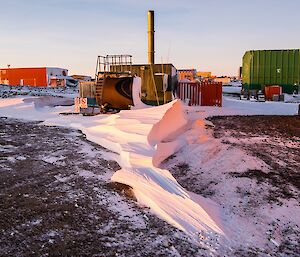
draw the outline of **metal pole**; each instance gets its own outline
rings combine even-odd
[[[150,64],[154,64],[154,55],[155,51],[154,50],[154,31],[154,12],[153,10],[149,10],[148,13],[148,63]]]

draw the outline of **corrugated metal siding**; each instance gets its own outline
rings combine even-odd
[[[177,93],[177,97],[183,101],[189,100],[189,105],[208,106],[222,106],[222,83],[216,82],[211,82],[213,83],[207,82],[196,83],[192,82],[179,82],[178,84]]]
[[[47,83],[46,68],[10,68],[6,69],[0,69],[0,81],[7,80],[9,85],[14,86],[22,85],[27,86],[40,86],[42,87],[47,86]]]
[[[83,98],[96,98],[96,86],[95,82],[80,82],[79,85],[79,96]]]
[[[177,83],[177,71],[175,67],[171,64],[152,64],[151,66],[148,64],[135,64],[130,67],[132,74],[136,74],[137,76],[141,77],[142,83],[141,87],[142,97],[143,101],[149,104],[156,104],[156,93],[153,81],[152,73],[164,73],[169,75],[169,80],[170,90],[176,89]],[[164,92],[161,76],[154,76],[154,80],[156,84],[156,88],[160,104],[166,101],[172,101],[172,94]]]
[[[254,50],[246,52],[243,58],[243,68],[242,72],[243,80],[243,87],[249,89],[262,89],[266,85],[279,85],[283,87],[283,92],[288,93],[292,93],[296,89],[300,83],[300,65],[299,61],[300,57],[300,49],[294,49],[290,50]]]

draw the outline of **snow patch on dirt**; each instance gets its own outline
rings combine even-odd
[[[221,254],[226,252],[221,246],[232,246],[242,238],[244,246],[254,246],[261,243],[259,237],[252,238],[253,233],[258,229],[259,219],[252,219],[258,222],[254,224],[244,217],[231,216],[231,211],[238,211],[238,198],[235,194],[245,194],[258,185],[249,179],[243,177],[239,180],[231,179],[232,174],[242,173],[247,169],[258,169],[268,172],[268,164],[228,145],[224,145],[213,137],[206,128],[213,125],[204,120],[207,116],[226,114],[234,115],[239,114],[271,114],[275,113],[296,114],[298,106],[294,104],[272,103],[259,103],[245,102],[224,98],[224,108],[212,107],[187,107],[176,101],[163,106],[144,109],[125,111],[111,115],[101,115],[92,117],[72,116],[58,116],[59,111],[66,111],[68,107],[35,108],[33,103],[14,98],[5,100],[0,110],[1,115],[6,116],[39,120],[45,120],[44,124],[53,125],[68,126],[82,130],[86,134],[88,139],[106,147],[117,153],[115,157],[122,168],[111,177],[113,181],[128,185],[133,188],[134,193],[140,204],[150,207],[151,211],[174,226],[184,231],[201,244],[212,245],[211,250]],[[158,167],[163,160],[182,148],[186,149],[182,153],[199,174],[205,173],[215,179],[210,194],[215,195],[217,191],[225,193],[219,198],[210,197],[216,204],[212,205],[202,196],[194,197],[187,188],[183,188],[171,174],[168,170]],[[178,117],[178,123],[173,123],[174,129],[167,126],[170,121],[174,122],[174,117]],[[246,200],[244,205],[255,205],[255,199]],[[231,199],[233,202],[226,202],[229,208],[225,208],[224,203],[220,199]],[[234,188],[245,188],[247,192],[235,192]],[[261,192],[264,192],[264,186],[259,184]],[[261,198],[264,194],[257,194]]]

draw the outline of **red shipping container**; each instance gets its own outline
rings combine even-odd
[[[213,83],[207,82],[202,82],[201,85],[201,106],[222,106],[222,83],[218,82],[211,82]]]
[[[179,82],[178,84],[177,93],[177,97],[183,101],[185,101],[189,98],[189,105],[208,106],[222,106],[222,83],[208,82],[195,83],[191,82]]]
[[[282,94],[282,87],[277,85],[273,85],[271,86],[267,86],[264,88],[265,92],[265,96],[266,100],[272,101],[273,97],[273,95],[278,95]]]

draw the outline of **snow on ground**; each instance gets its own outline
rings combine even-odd
[[[288,104],[277,102],[258,103],[224,98],[224,108],[214,107],[188,107],[177,101],[161,106],[152,108],[122,111],[118,114],[89,117],[85,117],[78,115],[57,115],[61,112],[71,111],[71,107],[41,107],[34,104],[35,100],[31,102],[21,97],[0,100],[0,116],[34,120],[44,120],[45,125],[54,125],[67,126],[82,130],[86,134],[88,139],[97,143],[119,154],[116,159],[122,168],[113,175],[111,180],[131,186],[139,203],[146,206],[150,207],[152,212],[176,227],[184,231],[201,244],[210,245],[211,251],[220,254],[227,252],[221,246],[234,246],[242,240],[245,246],[255,246],[259,241],[259,237],[254,239],[249,235],[257,228],[249,226],[245,231],[242,223],[238,220],[233,220],[229,214],[223,212],[220,205],[206,198],[189,192],[181,186],[167,170],[158,168],[160,162],[184,146],[191,146],[190,151],[198,156],[193,160],[195,165],[201,160],[200,165],[209,165],[211,159],[215,156],[220,156],[218,163],[220,168],[237,165],[240,169],[253,168],[268,169],[264,163],[255,158],[235,149],[229,152],[215,141],[212,136],[206,128],[208,123],[203,119],[213,115],[235,115],[240,114],[244,115],[263,114],[296,114],[298,110],[298,104]],[[243,163],[237,162],[243,157],[247,162]],[[205,156],[205,160],[199,157]]]
[[[77,96],[78,96],[78,88],[62,87],[53,88],[49,87],[38,87],[18,86],[11,86],[0,84],[0,94],[1,98],[12,97],[10,96],[20,95],[41,96],[54,96],[68,98],[73,98]]]
[[[300,103],[300,94],[294,94],[292,95],[288,94],[284,94],[284,101],[287,103]]]
[[[94,143],[86,140],[85,135],[79,131],[67,128],[42,125],[38,122],[23,121],[6,118],[0,118],[0,226],[0,256],[129,256],[210,256],[210,251],[192,242],[185,233],[173,227],[149,212],[148,208],[140,208],[132,198],[132,193],[129,187],[110,183],[110,178],[116,170],[121,169],[115,161],[108,161],[105,155],[109,151]]]
[[[242,87],[242,85],[233,85],[231,86],[223,86],[222,89],[223,94],[228,97],[228,96],[232,96],[239,97],[241,93]],[[284,102],[287,103],[300,103],[300,94],[286,94],[285,92],[284,97]]]
[[[240,86],[224,86],[222,87],[222,91],[223,93],[232,94],[240,94],[241,92],[242,87]]]
[[[197,110],[200,112],[205,112],[205,117],[211,116],[230,115],[296,115],[298,112],[298,108],[299,104],[295,103],[271,102],[273,101],[259,102],[254,102],[245,100],[245,101],[228,97],[223,97],[223,106],[221,109],[218,107],[198,107],[190,108],[190,110]]]
[[[199,144],[187,145],[165,162],[162,167],[168,168],[180,184],[187,189],[200,194],[218,203],[222,208],[222,213],[228,215],[227,220],[238,236],[237,241],[241,243],[241,250],[246,243],[257,254],[268,253],[275,256],[285,256],[290,253],[293,257],[300,248],[299,232],[300,218],[298,214],[300,210],[299,199],[299,153],[300,147],[298,130],[300,119],[296,116],[287,117],[283,116],[250,116],[229,116],[210,118],[217,126],[213,129],[218,138],[210,138],[209,144]],[[274,127],[280,128],[275,130]]]
[[[239,81],[231,81],[228,85],[232,86],[233,87],[242,87],[242,81],[238,80]]]

